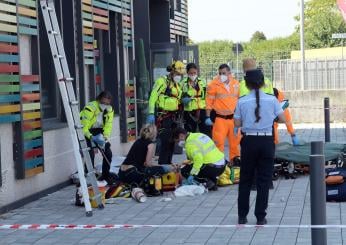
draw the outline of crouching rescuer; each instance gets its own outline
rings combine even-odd
[[[224,154],[217,148],[212,139],[208,136],[204,134],[200,133],[188,133],[185,129],[181,128],[177,128],[173,134],[174,140],[180,147],[185,147],[187,159],[191,161],[191,164],[185,166],[181,169],[181,173],[186,179],[187,184],[202,183],[206,183],[208,190],[217,190],[217,177],[223,173],[225,169],[225,161]]]
[[[112,156],[111,145],[109,141],[111,134],[114,115],[114,111],[111,105],[112,98],[111,94],[107,91],[103,91],[98,95],[96,100],[88,103],[83,109],[80,113],[80,117],[83,128],[83,132],[86,138],[88,147],[91,147],[90,154],[94,168],[94,160],[95,156],[92,147],[96,146],[100,148],[105,153],[102,165],[102,175],[100,180],[106,180],[107,182],[111,182],[110,177],[110,164],[112,160]]]

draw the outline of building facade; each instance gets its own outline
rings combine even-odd
[[[56,10],[70,73],[74,80],[74,89],[82,107],[93,99],[103,90],[109,90],[114,97],[113,104],[115,116],[111,140],[113,155],[126,155],[131,144],[135,139],[147,106],[145,101],[155,76],[163,74],[166,67],[174,59],[182,59],[186,61],[195,61],[196,51],[185,46],[188,39],[187,14],[187,0],[54,0]],[[0,173],[0,213],[4,212],[70,183],[70,175],[76,171],[71,141],[58,88],[54,67],[46,30],[40,8],[40,0],[0,0]],[[136,113],[138,107],[141,112]],[[99,155],[96,161],[101,160]]]
[[[40,1],[32,0],[0,0],[0,92],[0,207],[0,213],[69,183],[69,176],[76,171],[71,142],[59,93],[50,49],[40,7]],[[134,54],[133,7],[132,0],[54,0],[70,72],[74,80],[75,90],[82,107],[91,100],[102,90],[109,90],[114,97],[113,106],[116,113],[111,140],[113,155],[125,155],[131,143],[135,139],[137,128],[135,97]]]

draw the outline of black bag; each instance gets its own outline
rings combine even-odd
[[[346,201],[346,182],[343,181],[346,179],[346,170],[341,168],[335,168],[333,169],[327,169],[326,172],[326,183],[327,181],[326,188],[326,200],[329,201],[342,202]]]

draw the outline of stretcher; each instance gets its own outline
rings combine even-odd
[[[305,143],[298,146],[294,146],[288,143],[280,143],[276,145],[274,165],[274,172],[273,179],[277,179],[281,175],[285,176],[285,178],[294,178],[294,174],[303,174],[309,171],[311,144],[309,143]],[[326,165],[332,165],[336,167],[343,167],[344,163],[346,163],[346,144],[329,143],[325,143],[325,147],[324,152],[325,157]]]

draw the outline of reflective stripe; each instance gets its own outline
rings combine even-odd
[[[200,149],[202,151],[195,151],[192,156],[193,157],[199,153],[201,152],[203,155],[203,156],[211,152],[215,149],[216,149],[216,148],[215,144],[213,144],[206,149],[204,149],[202,144],[197,140],[192,140],[192,143],[196,144]],[[212,142],[212,140],[209,141]]]
[[[207,97],[210,99],[215,99],[216,97],[217,96],[208,95]]]
[[[233,98],[237,98],[238,96],[238,94],[217,94],[216,97],[218,99],[222,99]]]

